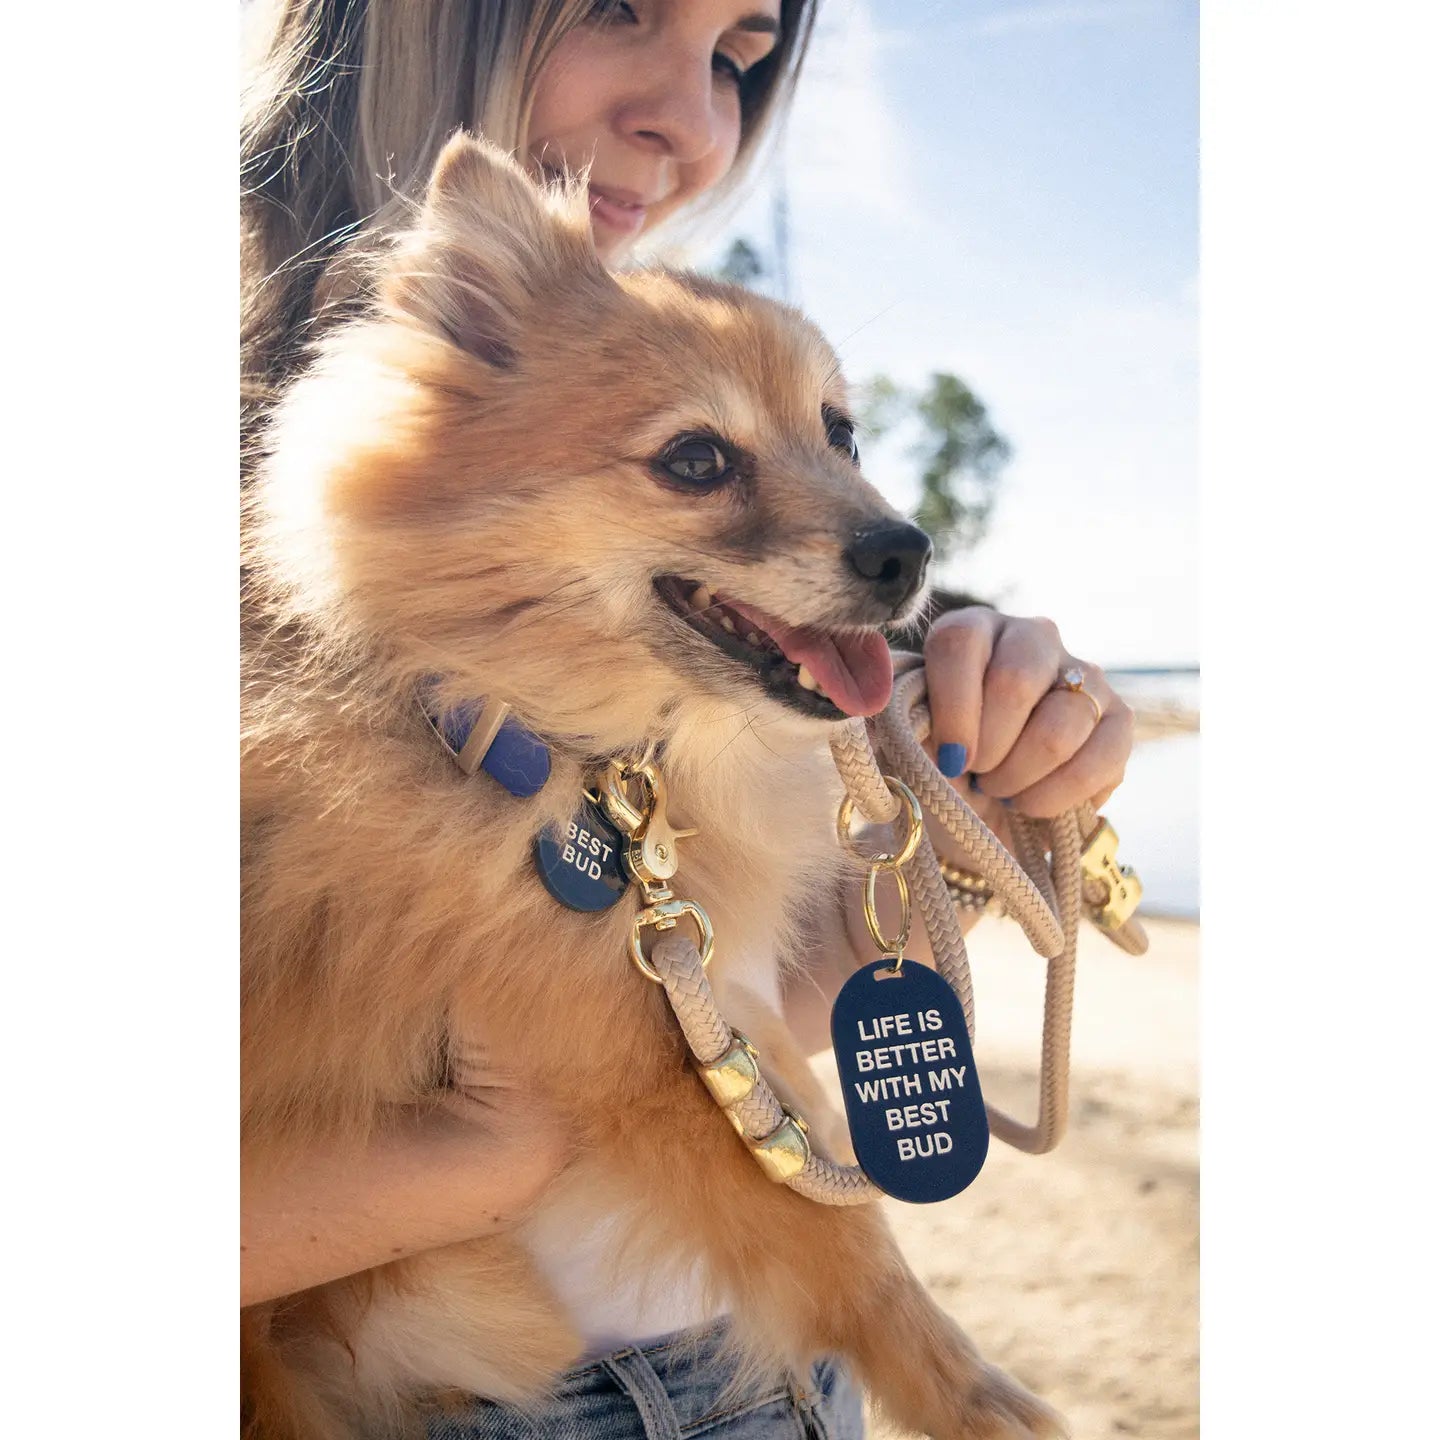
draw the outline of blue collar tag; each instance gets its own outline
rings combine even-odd
[[[551,895],[562,904],[576,911],[595,912],[611,908],[624,894],[630,882],[621,860],[626,842],[597,805],[587,800],[574,818],[562,827],[545,829],[535,838],[534,853],[537,872]]]
[[[912,1203],[931,1203],[953,1197],[976,1179],[988,1152],[989,1127],[960,1001],[945,980],[932,969],[913,960],[903,964],[897,977],[893,955],[859,969],[843,984],[832,1009],[831,1030],[854,1152],[867,1177],[892,1197]]]

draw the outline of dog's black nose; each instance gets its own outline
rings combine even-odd
[[[901,522],[884,522],[857,533],[845,555],[853,570],[871,585],[876,597],[898,609],[911,599],[923,583],[926,567],[931,557],[933,548],[929,537],[916,526]]]

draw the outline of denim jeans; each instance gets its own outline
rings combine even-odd
[[[701,1440],[862,1440],[864,1429],[860,1392],[839,1363],[828,1359],[815,1364],[805,1387],[771,1384],[757,1393],[737,1399],[723,1394],[733,1372],[715,1349],[725,1330],[723,1324],[696,1331],[686,1331],[595,1359],[563,1375],[552,1398],[533,1410],[521,1410],[484,1400],[430,1418],[426,1440]]]

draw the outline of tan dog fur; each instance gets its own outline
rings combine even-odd
[[[388,1106],[434,1096],[457,1036],[549,1100],[569,1121],[575,1156],[528,1223],[509,1235],[431,1252],[245,1315],[248,1433],[273,1440],[407,1432],[424,1398],[463,1391],[524,1401],[575,1359],[580,1342],[534,1265],[531,1241],[548,1220],[617,1215],[616,1269],[657,1279],[700,1269],[706,1296],[733,1312],[737,1341],[753,1366],[803,1366],[822,1351],[843,1353],[895,1422],[955,1440],[1058,1434],[1053,1415],[979,1357],[904,1265],[877,1207],[826,1208],[766,1180],[691,1071],[663,994],[624,959],[632,899],[596,916],[568,912],[541,890],[529,853],[539,828],[568,818],[596,762],[660,740],[675,819],[702,827],[683,847],[677,890],[707,908],[719,940],[711,977],[729,1019],[756,1034],[779,1087],[813,1102],[813,1079],[774,1011],[780,957],[803,959],[816,938],[804,912],[831,909],[842,862],[832,823],[839,794],[822,721],[785,711],[656,598],[655,574],[691,576],[798,624],[855,624],[840,554],[847,534],[894,513],[827,442],[820,407],[846,403],[835,356],[794,311],[705,279],[661,273],[609,276],[591,252],[583,191],[542,193],[495,151],[459,136],[443,154],[414,230],[384,263],[377,312],[335,334],[282,407],[247,513],[245,606],[243,1139],[248,1167],[291,1164],[316,1137],[363,1144]],[[445,701],[501,695],[553,746],[553,776],[537,798],[517,800],[483,775],[464,778],[433,739],[414,699],[418,679],[439,674]],[[676,431],[704,424],[752,452],[754,472],[723,492],[696,495],[658,483],[647,461]]]

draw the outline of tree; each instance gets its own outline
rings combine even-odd
[[[718,278],[730,283],[752,288],[757,280],[763,279],[767,272],[767,268],[757,248],[744,238],[737,238],[732,243],[716,271]]]
[[[964,381],[948,372],[935,372],[923,390],[909,391],[882,374],[860,388],[861,419],[877,438],[913,417],[920,425],[920,435],[907,450],[910,457],[921,462],[921,499],[912,518],[933,537],[937,558],[974,547],[983,536],[989,520],[999,476],[1012,454],[1010,443],[994,429],[985,406]]]

